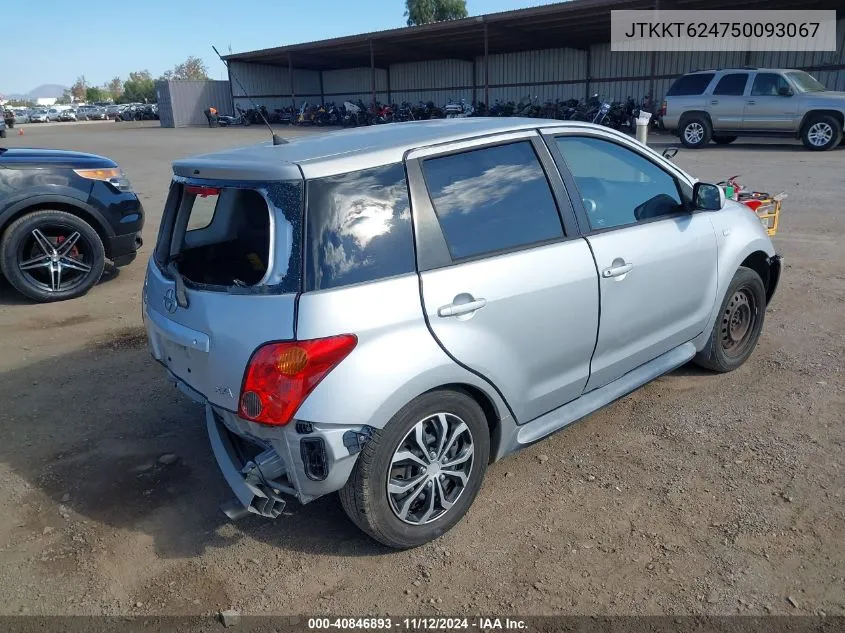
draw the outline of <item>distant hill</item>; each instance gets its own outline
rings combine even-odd
[[[30,91],[27,96],[32,99],[43,98],[57,98],[61,97],[67,88],[63,86],[55,84],[44,84]]]
[[[16,100],[35,100],[39,98],[57,98],[61,97],[67,88],[63,86],[55,84],[45,84],[35,88],[26,94],[6,94],[4,98]]]

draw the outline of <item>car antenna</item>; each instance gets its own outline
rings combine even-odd
[[[275,146],[289,143],[288,141],[276,134],[261,110],[252,98],[248,96],[246,91],[238,79],[232,72],[228,62],[223,57],[213,44],[212,48],[217,55],[227,68],[230,78],[234,80],[245,97],[249,99],[258,115],[262,120],[270,132],[272,137],[272,144]]]

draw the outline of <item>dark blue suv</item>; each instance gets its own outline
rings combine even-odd
[[[118,267],[133,261],[140,246],[144,215],[142,206],[121,169],[110,159],[94,155],[60,150],[0,148],[0,270],[12,286],[31,299],[42,302],[70,299],[84,294],[101,278],[107,258]]]

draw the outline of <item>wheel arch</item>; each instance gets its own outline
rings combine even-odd
[[[30,213],[45,210],[53,210],[62,211],[75,216],[89,224],[96,232],[102,241],[106,257],[111,257],[110,248],[110,238],[113,234],[108,224],[99,212],[79,200],[65,196],[35,196],[11,205],[0,214],[0,240],[11,223]]]
[[[498,449],[501,442],[501,415],[495,403],[490,395],[477,386],[466,383],[449,383],[430,390],[424,393],[448,390],[463,393],[474,400],[481,408],[486,420],[490,436],[490,456],[489,460],[491,464],[498,453]]]
[[[843,129],[845,129],[845,114],[841,111],[833,109],[813,109],[805,113],[798,128],[798,136],[800,137],[803,133],[808,123],[813,117],[822,115],[834,117]]]
[[[707,111],[703,110],[688,110],[683,112],[680,116],[678,120],[678,132],[681,129],[688,119],[695,117],[701,117],[705,118],[710,125],[712,130],[712,119],[710,115]]]

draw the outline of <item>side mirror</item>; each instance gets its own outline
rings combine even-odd
[[[786,86],[780,86],[778,89],[778,95],[780,96],[784,96],[788,97],[793,95],[793,92],[790,87]]]
[[[725,204],[725,195],[723,189],[716,185],[700,182],[696,182],[693,188],[693,202],[696,210],[717,211],[723,208]]]
[[[671,147],[666,149],[662,152],[662,156],[668,160],[672,160],[678,153],[679,149],[676,147]]]

